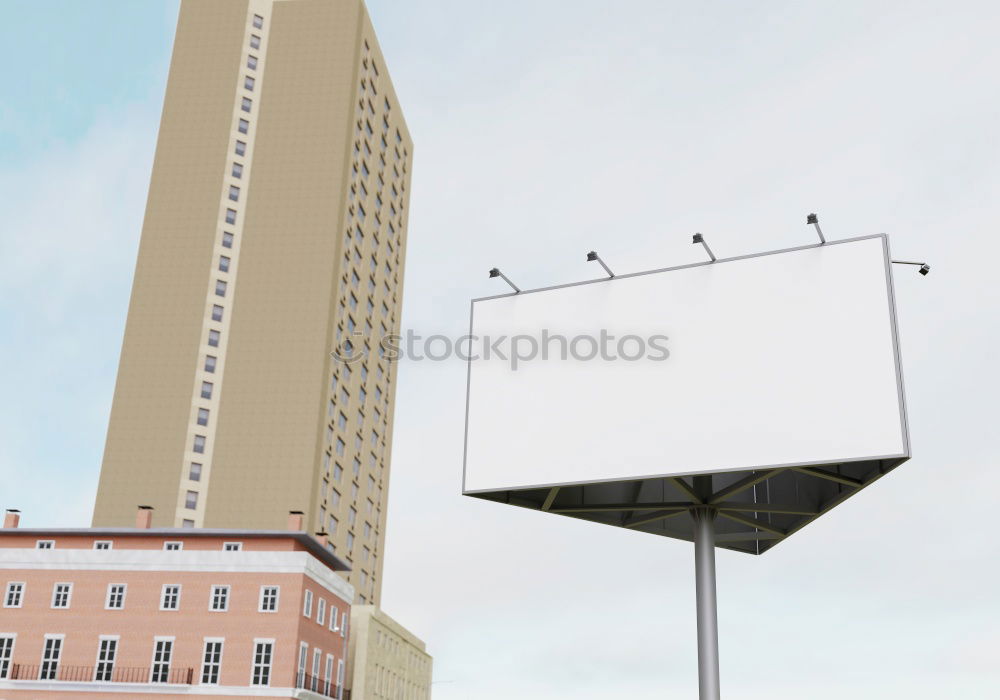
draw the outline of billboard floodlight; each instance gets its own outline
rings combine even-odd
[[[492,268],[489,272],[489,277],[492,278],[500,277],[509,285],[514,289],[515,293],[519,293],[521,292],[520,288],[515,285],[512,281],[497,268]]]
[[[587,252],[587,261],[597,261],[603,268],[610,278],[614,278],[616,276],[607,265],[600,257],[597,252],[593,251]]]
[[[811,213],[807,215],[807,225],[812,225],[814,226],[819,237],[821,242],[821,245],[826,243],[826,240],[819,225],[818,221],[818,217],[816,213]]]
[[[920,266],[918,272],[922,275],[926,276],[930,272],[930,268],[929,264],[922,262],[913,262],[909,261],[893,260],[892,263],[894,264],[915,265]]]
[[[711,262],[716,262],[717,259],[708,245],[705,241],[703,235],[700,233],[695,233],[693,236],[692,243],[695,244],[699,243],[703,245],[711,260]]]

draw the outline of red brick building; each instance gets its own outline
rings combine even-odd
[[[178,698],[194,696],[292,698],[348,697],[342,688],[353,587],[335,572],[350,569],[328,549],[323,534],[315,537],[302,531],[302,514],[290,514],[288,531],[188,529],[150,529],[151,511],[139,509],[136,528],[22,529],[17,511],[7,511],[0,542],[0,700],[67,698]]]

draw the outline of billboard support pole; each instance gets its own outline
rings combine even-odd
[[[695,567],[699,680],[699,700],[720,700],[719,660],[715,560],[715,543],[714,522],[717,510],[708,506],[696,506],[690,510],[694,523]]]

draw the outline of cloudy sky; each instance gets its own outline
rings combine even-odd
[[[618,270],[631,271],[701,260],[689,234],[703,231],[720,257],[810,243],[805,213],[819,211],[828,239],[887,231],[896,257],[930,261],[931,276],[897,268],[896,289],[914,459],[763,557],[718,553],[722,686],[726,698],[996,698],[1000,693],[1000,549],[991,529],[1000,486],[996,455],[1000,286],[998,125],[1000,121],[1000,11],[992,2],[742,2],[370,0],[370,9],[416,144],[403,324],[421,333],[462,333],[470,298],[501,291],[484,273],[497,264],[525,288],[592,277],[582,254],[594,247]],[[0,112],[0,506],[22,508],[28,526],[88,525],[100,462],[177,11],[176,2],[5,2],[0,51],[4,87]],[[426,640],[434,657],[437,700],[521,698],[690,698],[696,695],[692,550],[683,543],[460,497],[465,370],[455,361],[401,365],[386,553],[384,609]]]

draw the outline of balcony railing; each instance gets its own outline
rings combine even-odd
[[[341,688],[335,684],[332,680],[324,680],[316,676],[300,672],[296,676],[296,688],[308,690],[325,697],[334,698],[339,698],[342,700],[350,700],[351,691],[346,689],[340,694]]]
[[[142,683],[151,683],[151,668],[123,667],[116,666],[110,669],[102,666],[98,677],[97,667],[74,666],[60,665],[54,668],[50,666],[18,664],[11,664],[7,680],[31,680],[79,682]],[[166,673],[166,680],[158,680],[157,683],[181,684],[189,685],[193,684],[194,668],[173,668]],[[163,674],[158,674],[158,678],[162,678]]]

